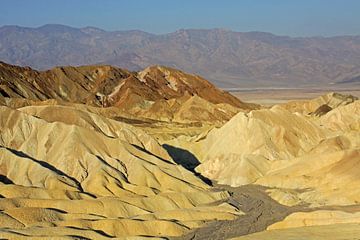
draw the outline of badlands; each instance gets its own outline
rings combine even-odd
[[[270,106],[244,102],[230,94],[217,88],[202,77],[163,66],[151,66],[137,73],[110,66],[57,67],[43,72],[0,62],[0,239],[146,239],[150,238],[177,239],[360,239],[360,101],[356,96],[329,92],[315,98],[284,102]]]

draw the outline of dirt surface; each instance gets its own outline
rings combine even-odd
[[[245,214],[234,220],[226,221],[213,221],[201,228],[195,229],[183,236],[179,237],[170,237],[171,240],[220,240],[244,236],[250,234],[264,231],[269,226],[276,222],[279,222],[292,213],[297,212],[309,212],[319,210],[338,210],[346,212],[356,212],[360,210],[360,205],[338,206],[328,206],[312,208],[306,205],[289,207],[281,204],[272,199],[266,192],[267,188],[262,186],[252,184],[234,188],[226,185],[219,185],[215,183],[213,185],[217,191],[226,190],[230,192],[231,196],[228,202],[245,213]]]
[[[230,221],[218,221],[212,222],[202,228],[197,229],[184,236],[170,239],[179,240],[202,239],[216,239],[218,240],[231,238],[265,230],[268,226],[283,219],[288,215],[293,212],[305,210],[306,207],[297,206],[295,207],[289,207],[281,205],[269,197],[265,192],[265,188],[260,186],[250,185],[234,188],[229,186],[221,185],[215,185],[218,189],[226,190],[230,192],[232,196],[229,200],[230,203],[238,208],[246,214],[238,218],[238,219]]]

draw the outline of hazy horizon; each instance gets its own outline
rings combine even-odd
[[[121,29],[107,30],[100,27],[94,26],[88,25],[90,26],[75,26],[58,23],[47,23],[42,25],[36,26],[26,26],[14,24],[10,24],[0,25],[0,28],[5,27],[16,27],[34,29],[38,29],[47,26],[62,26],[77,29],[93,28],[101,30],[107,32],[126,32],[137,31],[146,33],[154,35],[164,35],[174,33],[183,30],[187,31],[188,30],[220,30],[233,32],[240,33],[263,33],[275,35],[275,36],[297,38],[312,38],[316,37],[325,38],[342,37],[351,36],[360,36],[360,32],[359,34],[353,34],[337,35],[327,36],[317,35],[301,36],[291,35],[279,34],[267,31],[250,30],[248,31],[238,31],[233,29],[225,28],[214,27],[204,28],[184,28],[174,29],[173,31],[169,32],[159,33],[147,31],[140,29]]]
[[[200,1],[166,1],[162,0],[150,1],[141,0],[135,1],[116,1],[112,0],[104,1],[95,0],[83,1],[57,1],[48,1],[42,0],[36,1],[15,0],[11,1],[2,1],[3,6],[0,10],[0,26],[11,25],[34,28],[48,24],[59,24],[79,28],[90,26],[108,31],[125,30],[138,30],[155,34],[161,34],[170,33],[180,29],[211,29],[216,28],[227,29],[237,32],[268,32],[277,35],[300,37],[321,36],[325,37],[349,35],[360,35],[360,16],[357,12],[360,7],[360,1],[350,0],[335,0],[331,1],[319,0],[290,1],[280,0],[275,1],[253,0],[236,1],[230,0],[225,2],[198,0]]]

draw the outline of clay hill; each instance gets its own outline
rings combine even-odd
[[[224,29],[183,29],[167,34],[158,35],[140,31],[117,31],[111,32],[92,27],[80,28],[51,24],[35,28],[31,28],[16,26],[0,26],[0,59],[13,64],[33,67],[37,69],[47,69],[61,65],[78,65],[109,64],[137,71],[151,65],[160,65],[171,66],[185,71],[199,74],[221,87],[252,87],[265,86],[269,87],[302,86],[312,86],[331,87],[330,83],[339,82],[342,87],[355,84],[360,75],[360,36],[314,37],[296,37],[278,36],[270,33],[258,32],[235,32]]]
[[[178,236],[213,219],[233,219],[242,212],[225,202],[229,196],[226,191],[218,192],[211,191],[210,187],[192,173],[175,163],[157,141],[142,131],[123,123],[69,107],[27,107],[16,110],[6,107],[0,107],[1,116],[0,129],[0,172],[1,176],[0,191],[1,195],[0,204],[0,238],[20,239],[30,236],[46,239],[50,237],[101,239],[112,237],[171,236]],[[67,116],[65,122],[60,116]]]
[[[220,90],[201,77],[163,66],[152,66],[138,72],[107,66],[58,67],[45,71],[0,63],[0,239],[106,239],[110,238],[127,239],[167,238],[172,239],[295,239],[352,239],[360,237],[360,193],[359,189],[360,139],[360,100],[354,96],[336,93],[329,93],[314,99],[298,100],[267,107],[242,102],[228,93]]]
[[[0,94],[0,207],[0,238],[17,239],[32,237],[40,239],[56,238],[65,239],[105,239],[109,238],[134,239],[180,236],[213,220],[232,220],[244,213],[227,202],[230,196],[226,190],[215,190],[204,180],[174,161],[160,143],[141,128],[136,127],[126,122],[154,124],[160,123],[170,116],[170,120],[198,121],[202,118],[224,121],[242,109],[248,111],[252,105],[244,103],[229,94],[218,89],[201,77],[190,75],[174,69],[157,66],[147,68],[139,73],[108,66],[60,67],[45,71],[41,71],[0,63]]]
[[[232,204],[239,206],[246,214],[236,220],[225,223],[214,223],[205,228],[194,231],[187,239],[207,239],[224,239],[241,235],[247,235],[238,239],[327,239],[330,235],[335,239],[349,239],[360,236],[359,220],[360,194],[356,187],[359,183],[360,139],[360,101],[357,97],[335,93],[330,93],[311,100],[291,101],[287,103],[248,112],[240,112],[220,128],[215,128],[195,136],[182,136],[168,140],[167,144],[176,146],[181,149],[186,149],[193,154],[191,159],[196,159],[195,171],[219,184],[232,192]]]
[[[37,71],[27,67],[20,67],[0,62],[0,97],[24,99],[22,105],[33,104],[26,101],[38,102],[48,100],[53,100],[60,103],[65,102],[84,104],[97,107],[116,107],[116,111],[122,110],[135,116],[140,116],[150,119],[174,120],[179,122],[204,121],[222,121],[230,119],[233,115],[241,109],[246,111],[258,107],[254,104],[248,104],[242,102],[228,93],[218,89],[211,83],[199,76],[188,74],[175,69],[159,66],[149,67],[139,72],[134,72],[110,66],[57,67],[46,71]],[[183,113],[192,108],[193,112],[189,114]]]
[[[196,171],[220,184],[229,185],[233,187],[254,186],[261,189],[277,203],[270,208],[281,204],[287,213],[277,222],[263,228],[264,232],[247,236],[239,239],[270,239],[274,238],[285,239],[325,239],[330,234],[334,234],[334,239],[351,239],[346,237],[346,232],[353,232],[354,236],[360,236],[359,221],[359,209],[360,193],[356,187],[359,183],[360,145],[360,100],[353,96],[330,93],[315,99],[304,101],[296,101],[274,106],[268,109],[254,110],[248,113],[240,112],[220,128],[216,128],[196,139],[181,139],[171,140],[169,144],[176,144],[191,151],[199,161]],[[267,220],[277,217],[273,210]],[[257,217],[262,218],[265,210]],[[249,196],[247,200],[252,201]],[[255,228],[256,224],[251,227]]]
[[[352,204],[359,200],[355,190],[347,191],[347,187],[351,187],[347,181],[357,181],[351,177],[359,158],[360,124],[360,101],[356,97],[332,93],[315,99],[307,101],[290,102],[282,105],[276,105],[268,109],[254,110],[249,113],[239,113],[223,126],[212,130],[193,145],[194,151],[202,163],[195,169],[205,176],[216,180],[220,183],[235,186],[239,186],[252,183],[287,189],[305,188],[309,190],[290,198],[283,192],[281,202],[288,204],[297,201],[323,205],[332,202],[338,204]],[[324,196],[318,192],[323,186]],[[342,195],[341,199],[334,196]],[[274,192],[279,193],[277,188]]]

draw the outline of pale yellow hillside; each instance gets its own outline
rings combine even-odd
[[[356,223],[360,224],[360,212],[349,212],[337,211],[321,210],[310,212],[297,212],[289,215],[282,221],[273,224],[268,227],[267,230],[293,228],[310,226],[333,225],[333,224],[346,223],[347,224]]]
[[[344,106],[357,100],[358,98],[354,96],[350,95],[345,95],[337,93],[332,92],[325,95],[323,95],[314,99],[308,100],[302,100],[291,101],[287,103],[281,104],[281,106],[287,109],[292,112],[298,112],[305,115],[316,113],[318,109],[322,106],[327,106],[324,110],[328,111],[332,109],[334,109],[340,106]],[[320,115],[322,115],[321,111],[320,113],[319,111]]]
[[[343,106],[341,106],[329,112],[325,115],[318,119],[319,124],[334,131],[336,131],[340,133],[346,131],[355,131],[359,132],[360,130],[360,100],[358,100],[350,104]]]
[[[229,196],[227,192],[220,191],[212,192],[210,188],[192,173],[174,163],[163,148],[151,137],[144,132],[133,127],[90,113],[63,106],[39,106],[23,108],[19,111],[6,107],[0,107],[1,118],[0,123],[0,173],[2,180],[0,187],[0,221],[2,226],[8,226],[0,231],[0,237],[16,238],[26,235],[43,237],[48,236],[66,237],[73,235],[91,238],[141,236],[175,236],[183,234],[192,228],[201,226],[207,221],[214,219],[232,219],[241,213],[230,205],[224,202]]]
[[[321,226],[302,227],[296,228],[285,229],[269,230],[240,237],[233,239],[240,240],[267,240],[271,239],[284,240],[330,240],[351,240],[356,239],[360,237],[360,223],[353,223],[351,224],[337,224]]]
[[[271,165],[277,160],[290,159],[301,155],[309,151],[316,145],[320,143],[322,139],[326,138],[327,131],[320,128],[309,119],[301,115],[292,113],[279,106],[275,106],[269,109],[251,111],[250,113],[239,113],[222,127],[211,131],[201,143],[200,154],[202,163],[197,169],[201,174],[222,184],[228,184],[233,186],[237,186],[250,183],[263,176],[271,169]]]
[[[359,101],[347,105],[339,107],[333,110],[316,120],[321,127],[327,128],[330,132],[331,137],[324,139],[307,153],[300,157],[291,159],[291,161],[285,160],[274,163],[271,170],[262,178],[255,183],[277,189],[270,190],[271,196],[282,203],[288,205],[292,205],[302,203],[309,203],[314,206],[325,205],[347,205],[358,204],[360,201],[360,193],[356,187],[359,183],[359,172],[357,167],[360,163],[360,132],[358,128],[359,124],[359,114],[360,108]],[[302,190],[296,191],[299,189],[306,189]]]

